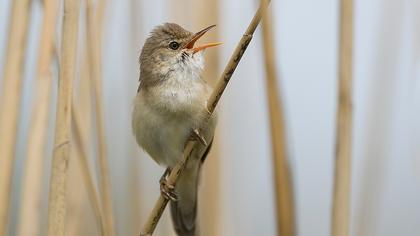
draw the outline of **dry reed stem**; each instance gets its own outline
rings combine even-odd
[[[103,208],[105,224],[105,235],[115,235],[112,204],[110,176],[109,173],[109,166],[106,151],[107,150],[106,143],[106,138],[104,116],[102,88],[101,73],[101,59],[100,55],[101,45],[100,34],[101,30],[97,30],[103,25],[99,22],[102,20],[105,0],[99,0],[97,8],[98,10],[97,15],[95,15],[95,9],[92,0],[88,0],[86,13],[87,21],[87,39],[88,59],[90,67],[90,80],[95,100],[96,124],[98,147],[99,168],[100,174],[100,186],[101,194],[103,197]]]
[[[353,0],[341,0],[340,36],[339,57],[339,96],[337,114],[337,129],[335,175],[334,186],[333,206],[332,219],[332,235],[337,236],[345,236],[349,234],[350,193],[351,189],[351,175],[352,123],[352,55],[353,33]]]
[[[28,24],[28,20],[31,0],[13,0],[12,10],[9,31],[9,35],[5,62],[0,109],[0,138],[0,235],[6,235],[8,220],[8,216],[10,201],[11,184],[13,172],[14,155],[19,117],[21,90],[22,79],[24,60],[24,54],[26,47],[26,40]]]
[[[87,145],[88,141],[86,130],[87,130],[83,125],[81,118],[80,111],[73,101],[72,106],[72,115],[75,133],[76,144],[79,148],[80,152],[80,155],[77,155],[80,163],[82,173],[82,177],[86,185],[86,190],[87,190],[90,203],[91,203],[97,225],[101,235],[103,235],[106,230],[103,213],[100,205],[99,195],[96,189],[89,165],[87,157],[88,157],[88,149]]]
[[[219,216],[220,210],[220,185],[221,181],[220,168],[221,163],[220,152],[220,141],[218,138],[214,138],[212,144],[211,151],[205,161],[206,165],[202,168],[202,178],[200,178],[200,186],[198,206],[198,218],[200,222],[206,222],[203,224],[199,224],[200,236],[209,236],[220,235],[222,231],[220,230],[221,220]],[[214,0],[212,1],[190,1],[190,7],[195,10],[190,18],[185,20],[184,24],[192,23],[192,28],[203,28],[201,27],[214,24],[219,25],[220,21],[219,14],[220,0]],[[216,84],[219,73],[220,66],[218,62],[220,52],[220,48],[215,48],[206,52],[205,66],[206,68],[202,73],[203,78],[212,78],[207,81],[211,86]],[[214,42],[220,39],[219,34],[220,29],[217,27],[212,29],[212,33],[206,36],[206,41]],[[184,12],[185,8],[185,5],[178,2],[173,2],[172,5],[177,7],[178,12]]]
[[[263,15],[262,27],[263,45],[265,60],[266,84],[268,100],[268,104],[270,119],[272,148],[273,168],[274,176],[277,222],[277,235],[287,236],[291,236],[295,235],[295,219],[294,202],[293,185],[287,157],[287,146],[284,118],[282,104],[280,101],[281,97],[278,92],[275,53],[275,44],[272,27],[272,16],[267,9]],[[268,3],[268,0],[262,0],[261,2],[265,7]]]
[[[64,0],[63,30],[62,35],[62,51],[61,56],[59,85],[58,92],[57,110],[55,136],[55,140],[53,153],[52,170],[50,185],[49,207],[48,218],[48,236],[64,236],[65,232],[66,208],[66,194],[68,165],[71,147],[70,145],[71,133],[71,109],[73,85],[73,80],[75,76],[79,17],[80,5],[80,0]]]
[[[130,226],[126,228],[126,235],[136,235],[138,232],[138,221],[141,216],[141,211],[142,207],[141,204],[143,197],[140,190],[139,192],[137,187],[138,187],[141,179],[140,176],[141,171],[140,170],[140,158],[129,158],[129,167],[127,172],[128,180],[126,183],[130,188],[128,193],[129,197],[128,205],[130,205],[128,220],[124,222]],[[141,1],[130,1],[129,10],[130,31],[127,36],[130,40],[130,48],[134,48],[138,47],[138,43],[140,40],[141,21],[142,17],[139,11],[141,5]],[[131,55],[135,56],[138,50],[131,50]],[[134,152],[134,148],[130,152],[130,157]],[[131,72],[138,73],[133,71]]]
[[[47,138],[49,114],[51,100],[52,74],[50,68],[54,52],[54,37],[56,28],[58,8],[58,0],[45,0],[43,3],[44,13],[40,44],[37,74],[37,80],[36,95],[34,105],[32,112],[31,125],[28,142],[27,157],[25,167],[22,196],[21,194],[22,202],[20,216],[19,235],[25,236],[32,235],[38,235],[40,231],[39,214],[42,194],[43,162],[45,154],[45,149]]]
[[[261,5],[253,18],[246,31],[239,42],[229,61],[216,85],[216,86],[209,98],[206,111],[210,117],[214,111],[216,106],[222,95],[244,53],[252,39],[253,34],[261,19],[262,15],[262,7]],[[160,195],[140,235],[152,235],[161,216],[168,202],[162,195]],[[186,145],[182,159],[174,166],[168,178],[167,183],[175,186],[176,182],[184,167],[196,143],[195,141],[189,141]]]

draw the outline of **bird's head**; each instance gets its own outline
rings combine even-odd
[[[140,57],[140,78],[143,83],[153,83],[166,78],[173,72],[176,72],[181,70],[195,72],[201,71],[203,67],[203,60],[202,51],[207,48],[219,45],[220,43],[211,43],[198,46],[195,45],[198,39],[199,39],[208,31],[216,25],[210,26],[196,33],[191,32],[174,23],[166,23],[156,27],[147,39],[142,49]]]

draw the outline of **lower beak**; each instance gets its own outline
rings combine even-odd
[[[214,43],[210,43],[195,47],[192,49],[194,54],[198,52],[207,48],[217,46],[222,44],[221,42],[218,42]]]
[[[207,32],[211,29],[217,25],[212,25],[194,34],[191,39],[183,48],[192,49],[193,53],[196,53],[207,48],[216,46],[221,44],[223,44],[219,42],[215,43],[210,43],[203,45],[195,47],[194,46],[195,42],[200,38]]]

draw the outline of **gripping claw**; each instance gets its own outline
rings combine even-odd
[[[206,141],[203,136],[202,136],[198,130],[199,129],[194,129],[193,131],[193,135],[192,139],[194,140],[198,140],[199,142],[205,146],[207,146],[208,145]]]
[[[167,183],[167,179],[169,175],[170,171],[170,170],[168,167],[165,172],[161,178],[159,182],[160,184],[160,190],[162,195],[165,199],[173,201],[177,201],[178,200],[178,196],[175,191],[175,187],[172,185]]]

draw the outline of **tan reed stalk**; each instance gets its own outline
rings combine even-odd
[[[281,96],[279,94],[277,82],[278,75],[276,69],[275,50],[274,46],[275,44],[272,27],[273,27],[272,16],[268,10],[264,12],[264,17],[262,23],[262,27],[263,45],[265,60],[266,83],[268,104],[270,119],[273,166],[275,191],[277,222],[277,235],[287,236],[291,236],[295,235],[295,222],[294,199],[292,178],[287,157],[287,144],[284,118],[282,104],[280,100]],[[265,6],[268,4],[268,0],[261,0],[261,4]]]
[[[87,130],[83,125],[82,119],[78,108],[73,101],[72,106],[72,115],[74,127],[76,144],[78,147],[80,153],[77,155],[80,163],[82,173],[82,177],[85,183],[88,194],[89,200],[92,206],[98,228],[101,234],[99,235],[103,235],[106,230],[103,213],[100,204],[98,192],[97,192],[88,162],[88,146],[87,148],[88,140],[86,130]]]
[[[104,116],[102,88],[101,73],[101,56],[100,58],[101,42],[102,42],[100,32],[103,32],[97,29],[103,25],[100,22],[103,15],[104,7],[105,0],[99,0],[97,8],[98,10],[97,15],[95,15],[95,8],[92,0],[88,0],[86,13],[87,21],[87,39],[88,57],[90,68],[90,77],[91,85],[95,99],[96,125],[98,144],[99,172],[100,170],[100,188],[103,199],[102,199],[105,224],[105,235],[109,235],[111,236],[115,234],[113,215],[111,191],[111,182],[109,172],[109,166],[106,151],[107,150],[106,143],[106,138]]]
[[[66,196],[66,207],[67,211],[66,216],[66,235],[72,235],[76,236],[81,235],[100,235],[96,228],[95,219],[90,218],[89,211],[89,199],[86,199],[86,193],[80,189],[84,187],[81,186],[84,182],[82,170],[81,166],[76,159],[81,155],[80,147],[75,139],[75,130],[76,129],[72,128],[72,141],[74,145],[71,152],[71,159],[76,161],[69,161],[68,174],[68,190]],[[72,116],[73,121],[74,123],[74,117]]]
[[[210,117],[215,109],[216,106],[242,57],[252,39],[254,32],[260,21],[262,16],[263,7],[261,5],[253,18],[246,31],[239,42],[220,78],[208,101],[206,111]],[[159,220],[168,202],[162,195],[160,195],[142,231],[141,235],[151,235],[154,231]],[[182,159],[175,165],[170,174],[167,181],[169,185],[175,185],[178,177],[181,173],[196,143],[195,141],[189,141],[186,145]]]
[[[138,222],[141,217],[141,203],[144,197],[142,197],[138,188],[140,181],[140,158],[129,158],[129,167],[127,173],[129,190],[128,195],[129,196],[128,203],[130,207],[127,217],[127,221],[123,222],[129,227],[125,227],[127,235],[136,235],[138,232]],[[130,33],[126,36],[130,39],[130,48],[134,49],[138,47],[139,39],[141,28],[141,14],[139,13],[141,2],[139,1],[130,1],[129,10]],[[131,50],[132,56],[136,55],[137,50]],[[134,147],[130,152],[130,156],[135,153]],[[133,71],[131,72],[137,73],[137,71]]]
[[[80,58],[77,62],[80,71],[75,82],[75,86],[73,94],[72,113],[72,140],[74,144],[71,154],[72,160],[78,160],[69,163],[69,176],[67,200],[67,205],[68,215],[66,225],[66,230],[68,235],[90,235],[102,233],[100,218],[97,217],[96,206],[101,207],[100,199],[96,184],[95,173],[96,170],[92,168],[90,161],[90,149],[85,149],[91,147],[91,128],[92,122],[91,118],[92,108],[91,91],[89,77],[89,71],[90,67],[87,62],[87,58],[86,41],[82,39],[84,48],[77,51],[81,53]],[[74,189],[80,189],[80,183],[84,183],[88,199],[86,200],[84,191],[71,191]],[[88,215],[89,210],[92,210],[93,216],[93,223]],[[82,158],[88,158],[85,160],[79,160]],[[89,174],[86,170],[92,171]],[[77,131],[82,129],[82,133]]]
[[[351,166],[352,136],[352,64],[353,30],[353,0],[341,0],[340,33],[339,58],[339,66],[338,70],[339,80],[339,93],[338,97],[336,147],[335,177],[334,182],[333,210],[332,215],[332,235],[337,236],[345,236],[349,234],[350,195],[351,187]]]
[[[80,4],[80,0],[64,0],[63,30],[62,35],[62,48],[60,68],[60,72],[57,107],[57,111],[54,148],[53,152],[52,171],[50,185],[49,207],[48,218],[48,236],[64,236],[65,232],[66,210],[67,173],[71,148],[71,109],[73,85],[73,80],[75,76],[79,18]]]
[[[219,215],[220,211],[220,167],[221,163],[220,154],[220,141],[216,136],[213,140],[211,151],[206,159],[205,164],[202,168],[200,183],[199,198],[198,204],[199,221],[205,223],[199,223],[200,235],[205,236],[221,235],[221,231],[220,227],[221,223]],[[193,16],[188,19],[182,25],[192,23],[191,28],[194,29],[199,29],[212,24],[219,24],[219,12],[220,0],[214,0],[212,1],[189,1],[189,5],[194,11],[190,13]],[[219,73],[219,67],[218,60],[220,51],[217,47],[213,49],[206,51],[205,68],[203,72],[203,78],[212,78],[207,81],[212,87],[216,84]],[[219,28],[217,27],[212,29],[212,33],[206,36],[206,41],[213,42],[217,41],[219,38]],[[173,7],[177,7],[178,12],[185,12],[185,5],[177,2],[173,2]]]
[[[8,216],[10,201],[11,184],[13,172],[14,155],[17,133],[17,129],[19,117],[21,90],[22,79],[24,60],[24,55],[26,47],[26,40],[28,24],[28,20],[31,0],[13,0],[12,10],[10,22],[8,40],[3,79],[2,91],[0,101],[0,191],[0,235],[6,235],[8,220]]]
[[[54,38],[56,27],[59,0],[45,0],[43,3],[44,10],[43,23],[41,35],[38,64],[37,73],[37,80],[36,95],[31,120],[31,125],[28,142],[27,157],[25,167],[22,196],[21,194],[22,203],[20,211],[20,216],[19,235],[26,236],[40,234],[40,209],[42,193],[43,167],[43,158],[46,154],[45,149],[47,138],[49,114],[51,100],[52,74],[50,68],[54,52]]]

